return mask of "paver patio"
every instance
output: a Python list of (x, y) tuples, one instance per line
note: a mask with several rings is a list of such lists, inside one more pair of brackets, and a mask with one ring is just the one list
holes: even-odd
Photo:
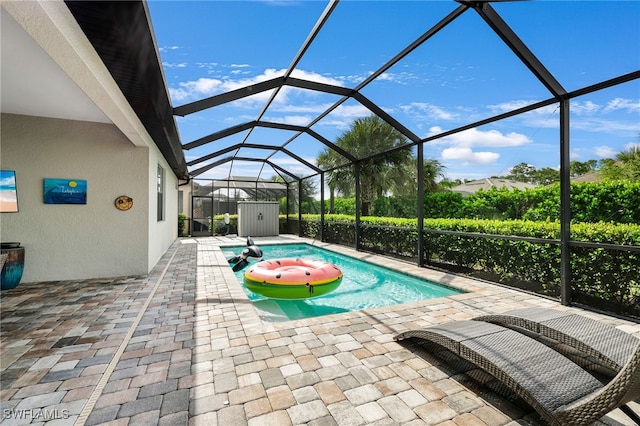
[[(309, 242), (468, 291), (464, 294), (383, 308), (277, 323), (264, 323), (237, 281), (220, 248), (220, 244), (244, 244), (244, 238), (228, 237), (178, 239), (148, 276), (24, 284), (1, 293), (2, 324), (0, 357), (2, 425), (26, 424), (59, 425), (299, 425), (531, 425), (542, 424), (538, 416), (526, 407), (502, 397), (428, 353), (416, 354), (392, 340), (394, 335), (405, 330), (526, 306), (559, 306), (551, 300), (471, 279), (422, 268), (396, 260), (291, 236), (253, 239), (258, 245), (270, 242)], [(639, 324), (582, 310), (586, 314), (640, 336)], [(618, 409), (600, 421), (612, 425), (630, 424)], [(640, 412), (640, 404), (632, 403), (633, 408)]]

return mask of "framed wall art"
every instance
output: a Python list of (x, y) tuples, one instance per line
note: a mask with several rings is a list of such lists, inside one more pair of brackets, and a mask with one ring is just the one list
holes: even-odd
[(0, 212), (18, 212), (18, 201), (17, 194), (16, 175), (15, 171), (9, 170), (0, 170)]
[(56, 179), (44, 178), (44, 204), (87, 204), (87, 180), (69, 179)]

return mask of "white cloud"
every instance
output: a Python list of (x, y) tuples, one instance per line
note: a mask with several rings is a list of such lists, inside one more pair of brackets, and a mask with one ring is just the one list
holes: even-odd
[[(533, 142), (530, 138), (523, 134), (514, 132), (504, 134), (496, 130), (480, 131), (476, 128), (474, 128), (439, 139), (433, 143), (443, 144), (444, 143), (456, 146), (469, 147), (477, 146), (494, 147), (512, 147), (525, 145)], [(428, 130), (430, 135), (437, 135), (443, 131), (440, 127), (434, 126)]]
[(159, 51), (161, 52), (171, 50), (177, 50), (182, 49), (178, 46), (174, 45), (172, 46), (167, 46), (159, 47)]
[(453, 161), (460, 162), (464, 165), (473, 164), (490, 164), (494, 163), (499, 159), (500, 155), (494, 152), (473, 152), (469, 147), (452, 147), (443, 150), (441, 156), (444, 161)]
[[(365, 80), (366, 77), (362, 75), (354, 74), (356, 75), (349, 75), (343, 76), (342, 75), (341, 80), (348, 82), (354, 85), (356, 85), (360, 83)], [(372, 73), (368, 73), (369, 75)]]
[(640, 111), (640, 100), (635, 100), (620, 98), (615, 98), (607, 103), (606, 108), (605, 106), (605, 111), (612, 111), (621, 109), (625, 109), (631, 112), (636, 111)]
[(377, 82), (383, 81), (388, 82), (405, 85), (409, 83), (409, 80), (414, 80), (417, 78), (414, 74), (407, 72), (395, 73), (391, 73), (385, 72), (378, 76), (374, 81)]
[[(627, 99), (623, 98), (614, 98), (608, 102), (604, 107), (599, 104), (589, 100), (585, 101), (581, 101), (575, 99), (571, 101), (570, 108), (572, 114), (580, 115), (587, 114), (593, 114), (599, 112), (610, 112), (618, 110), (626, 110), (629, 112), (640, 111), (640, 100)], [(538, 101), (536, 100), (515, 100), (488, 106), (489, 110), (499, 113), (507, 112), (530, 105)], [(557, 103), (528, 112), (527, 114), (531, 114), (548, 115), (554, 113), (558, 108)]]
[(624, 150), (627, 151), (633, 149), (640, 149), (640, 143), (630, 142), (626, 144), (625, 143)]
[(627, 152), (633, 148), (640, 149), (640, 143), (630, 142), (617, 149), (609, 146), (599, 146), (595, 147), (593, 151), (595, 155), (601, 159), (614, 159), (622, 152)]
[(163, 62), (163, 66), (166, 68), (185, 68), (189, 65), (185, 62), (177, 63), (173, 63)]
[(582, 130), (590, 132), (603, 133), (628, 133), (626, 132), (636, 133), (640, 130), (640, 126), (637, 121), (620, 121), (603, 119), (599, 117), (581, 117), (571, 120), (571, 127), (575, 130)]
[(459, 115), (445, 110), (438, 106), (427, 103), (413, 102), (407, 105), (401, 105), (400, 109), (407, 113), (415, 116), (420, 119), (449, 120), (453, 120), (459, 118)]
[[(301, 164), (299, 161), (293, 158), (286, 155), (287, 154), (281, 154), (283, 155), (272, 159), (273, 163), (281, 166), (292, 165), (296, 165), (300, 166)], [(316, 158), (311, 158), (302, 156), (301, 158), (311, 164), (315, 164)], [(306, 170), (306, 166), (302, 166), (305, 167)]]
[(601, 158), (614, 158), (618, 152), (612, 148), (608, 146), (598, 146), (596, 147), (595, 147), (594, 151), (597, 156)]
[(212, 68), (218, 66), (218, 63), (214, 62), (197, 62), (196, 64), (197, 68)]
[[(248, 78), (239, 78), (233, 73), (250, 66), (245, 64), (234, 64), (232, 74), (221, 78), (203, 78), (179, 83), (177, 87), (173, 87), (169, 89), (172, 100), (183, 102), (197, 100), (249, 86), (285, 75), (286, 69), (277, 70), (270, 68), (265, 70), (259, 75)], [(317, 92), (284, 86), (274, 101), (274, 106), (283, 105), (290, 105), (290, 95), (303, 96), (311, 98), (315, 96), (320, 92)], [(302, 70), (294, 70), (291, 75), (295, 78), (337, 86), (343, 86), (342, 81), (316, 73)], [(271, 95), (272, 91), (266, 91), (235, 101), (234, 105), (240, 107), (254, 107), (256, 102), (264, 103)], [(209, 66), (212, 64), (202, 64), (202, 66)]]
[[(442, 160), (446, 162), (455, 162), (459, 165), (486, 165), (496, 163), (501, 155), (492, 151), (478, 151), (472, 148), (477, 147), (504, 148), (521, 146), (533, 142), (525, 135), (513, 132), (504, 134), (496, 130), (480, 131), (475, 128), (468, 130), (433, 141), (428, 143), (431, 145), (446, 146), (440, 153)], [(439, 127), (435, 126), (429, 129), (430, 135), (436, 135), (444, 131)]]
[(395, 77), (393, 73), (390, 73), (384, 72), (376, 78), (376, 80), (387, 81), (394, 81), (395, 79)]
[(359, 118), (366, 117), (372, 114), (370, 110), (362, 105), (358, 104), (359, 105), (340, 105), (333, 111), (331, 115), (346, 118), (354, 119)]
[(345, 105), (343, 104), (334, 109), (329, 115), (321, 120), (318, 124), (326, 129), (345, 131), (350, 129), (355, 119), (367, 117), (373, 113), (369, 109), (359, 104), (351, 105)]
[(233, 125), (238, 123), (249, 122), (255, 120), (256, 116), (249, 114), (242, 114), (238, 116), (233, 116), (225, 117), (223, 121), (225, 124), (229, 125)]
[(181, 89), (177, 89), (169, 88), (169, 94), (174, 103), (177, 101), (181, 101), (185, 100), (188, 96), (188, 94), (185, 90)]
[[(501, 113), (508, 112), (531, 105), (537, 102), (537, 100), (514, 100), (510, 101), (492, 105), (488, 105), (487, 108), (492, 111), (496, 113)], [(551, 110), (555, 109), (555, 106), (545, 107), (547, 108), (551, 108)]]
[[(510, 112), (536, 103), (539, 100), (513, 100), (511, 101), (505, 102), (498, 104), (487, 106), (489, 110), (497, 114)], [(538, 116), (546, 118), (550, 117), (551, 115), (558, 114), (558, 104), (552, 104), (522, 114), (519, 116), (530, 120), (534, 120), (532, 125), (536, 128), (541, 121), (531, 118)]]
[(307, 115), (289, 115), (282, 117), (276, 117), (272, 118), (266, 117), (263, 119), (266, 121), (294, 125), (301, 126), (305, 126), (311, 122), (315, 117)]
[[(398, 73), (384, 72), (375, 78), (374, 83), (392, 83), (404, 85), (408, 84), (412, 80), (416, 80), (416, 75), (409, 72), (400, 72)], [(338, 80), (347, 83), (352, 86), (358, 85), (373, 74), (373, 71), (368, 71), (361, 74), (356, 74), (342, 75), (335, 78)]]
[(570, 110), (572, 114), (592, 114), (598, 112), (601, 108), (600, 106), (590, 101), (581, 102), (577, 101), (572, 101), (570, 105)]
[(221, 80), (209, 78), (200, 78), (198, 80), (180, 83), (178, 88), (169, 88), (170, 97), (175, 101), (183, 101), (194, 97), (195, 94), (198, 94), (198, 98), (203, 98), (208, 97), (220, 92), (220, 87), (224, 85)]
[[(343, 82), (339, 79), (334, 78), (313, 72), (309, 72), (302, 70), (296, 69), (292, 72), (291, 76), (297, 78), (317, 82), (323, 83), (336, 86), (344, 87)], [(280, 71), (284, 73), (284, 69)]]
[(282, 104), (274, 106), (271, 110), (285, 113), (289, 112), (293, 112), (302, 114), (305, 113), (309, 113), (314, 114), (314, 118), (319, 114), (327, 110), (333, 104), (327, 103), (322, 103), (312, 104), (306, 103), (308, 104), (300, 105)]

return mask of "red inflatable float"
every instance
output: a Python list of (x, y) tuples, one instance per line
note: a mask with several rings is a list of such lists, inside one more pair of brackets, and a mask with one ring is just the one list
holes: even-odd
[(328, 262), (306, 259), (285, 258), (285, 259), (266, 260), (253, 265), (244, 275), (244, 285), (253, 292), (267, 297), (279, 299), (303, 299), (321, 296), (333, 291), (340, 285), (343, 276), (341, 270), (336, 266)]

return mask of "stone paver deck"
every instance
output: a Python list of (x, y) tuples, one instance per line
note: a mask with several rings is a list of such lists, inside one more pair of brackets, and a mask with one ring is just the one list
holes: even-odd
[[(428, 354), (420, 356), (392, 340), (401, 331), (531, 305), (570, 309), (543, 298), (470, 279), (418, 267), (406, 263), (309, 240), (305, 241), (465, 290), (465, 294), (390, 307), (277, 323), (263, 322), (236, 279), (220, 249), (220, 245), (245, 243), (238, 237), (180, 239), (174, 244), (148, 276), (23, 284), (13, 290), (3, 291), (1, 300), (0, 397), (2, 424), (77, 425), (259, 425), (431, 425), (454, 426), (543, 424), (531, 409), (503, 398)], [(613, 324), (640, 337), (640, 325), (588, 312), (581, 312)], [(627, 418), (616, 409), (600, 422), (613, 425), (629, 424)], [(296, 237), (283, 236), (275, 239), (255, 238), (256, 243), (302, 241)]]

